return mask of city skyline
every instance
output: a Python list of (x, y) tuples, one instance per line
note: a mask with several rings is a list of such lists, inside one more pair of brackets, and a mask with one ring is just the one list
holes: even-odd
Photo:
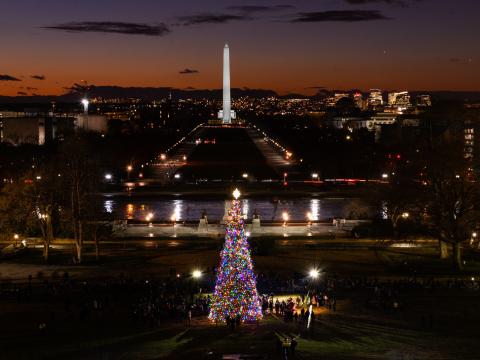
[(6, 51), (0, 60), (0, 95), (57, 95), (67, 92), (72, 85), (84, 81), (96, 85), (221, 89), (222, 79), (220, 49), (226, 41), (235, 49), (232, 55), (232, 88), (269, 88), (281, 94), (290, 93), (314, 94), (320, 88), (336, 89), (435, 90), (479, 91), (480, 75), (476, 69), (480, 51), (473, 47), (478, 31), (475, 23), (480, 4), (469, 0), (457, 2), (425, 0), (421, 1), (353, 0), (330, 0), (319, 4), (313, 1), (299, 1), (293, 6), (280, 1), (244, 2), (234, 1), (182, 2), (167, 5), (145, 0), (133, 4), (106, 0), (98, 2), (87, 0), (79, 4), (49, 0), (41, 3), (31, 0), (20, 0), (3, 11), (4, 19), (0, 24), (2, 42)]

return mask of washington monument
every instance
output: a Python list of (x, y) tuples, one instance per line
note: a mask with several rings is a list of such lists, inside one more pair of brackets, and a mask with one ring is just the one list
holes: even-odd
[(231, 94), (230, 71), (230, 52), (228, 44), (225, 44), (223, 56), (223, 107), (219, 114), (219, 119), (223, 119), (222, 120), (224, 124), (231, 124), (232, 120), (236, 118), (236, 114), (231, 108)]

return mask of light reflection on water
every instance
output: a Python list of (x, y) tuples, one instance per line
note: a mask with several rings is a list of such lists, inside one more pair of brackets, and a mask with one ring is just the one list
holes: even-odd
[[(224, 200), (178, 199), (173, 200), (165, 199), (155, 200), (139, 199), (110, 198), (104, 202), (105, 211), (111, 213), (118, 219), (130, 219), (143, 220), (148, 213), (153, 213), (155, 221), (170, 221), (174, 215), (177, 221), (198, 221), (205, 210), (210, 221), (220, 221), (223, 217), (228, 204)], [(356, 199), (328, 198), (320, 199), (297, 198), (280, 200), (262, 199), (242, 199), (244, 215), (250, 220), (256, 212), (262, 220), (273, 221), (282, 221), (282, 213), (287, 211), (290, 221), (305, 221), (308, 213), (312, 214), (312, 220), (319, 221), (335, 218), (341, 218), (345, 216), (345, 206)]]

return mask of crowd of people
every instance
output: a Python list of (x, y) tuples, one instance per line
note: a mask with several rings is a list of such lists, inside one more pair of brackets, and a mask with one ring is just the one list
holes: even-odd
[[(192, 317), (205, 316), (209, 313), (210, 294), (214, 286), (214, 272), (197, 281), (188, 276), (180, 275), (173, 269), (167, 278), (145, 279), (132, 278), (122, 275), (113, 279), (92, 281), (71, 279), (67, 272), (55, 279), (46, 279), (30, 276), (24, 283), (12, 282), (0, 282), (0, 300), (15, 300), (19, 302), (43, 302), (57, 305), (53, 311), (57, 314), (62, 311), (69, 316), (79, 319), (87, 319), (92, 316), (100, 318), (108, 314), (115, 313), (119, 316), (126, 316), (134, 325), (155, 327), (166, 321), (191, 321)], [(271, 314), (288, 322), (301, 322), (315, 316), (315, 307), (325, 307), (333, 312), (337, 311), (337, 299), (340, 294), (344, 299), (361, 293), (366, 300), (365, 306), (372, 308), (400, 310), (404, 307), (403, 295), (414, 292), (459, 291), (475, 292), (480, 290), (479, 282), (476, 278), (465, 279), (405, 278), (393, 280), (363, 277), (344, 277), (326, 274), (315, 281), (305, 278), (300, 278), (294, 274), (289, 278), (283, 278), (278, 275), (258, 274), (258, 288), (261, 295), (262, 310), (266, 314)], [(229, 319), (233, 329), (238, 325), (234, 319)], [(280, 297), (275, 294), (286, 295)]]

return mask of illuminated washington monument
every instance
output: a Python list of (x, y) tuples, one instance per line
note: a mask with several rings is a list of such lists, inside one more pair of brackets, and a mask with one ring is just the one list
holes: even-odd
[(223, 58), (223, 109), (219, 113), (219, 119), (223, 119), (222, 120), (224, 124), (231, 124), (232, 120), (236, 118), (236, 114), (231, 108), (231, 94), (230, 71), (230, 52), (228, 44), (225, 44)]

